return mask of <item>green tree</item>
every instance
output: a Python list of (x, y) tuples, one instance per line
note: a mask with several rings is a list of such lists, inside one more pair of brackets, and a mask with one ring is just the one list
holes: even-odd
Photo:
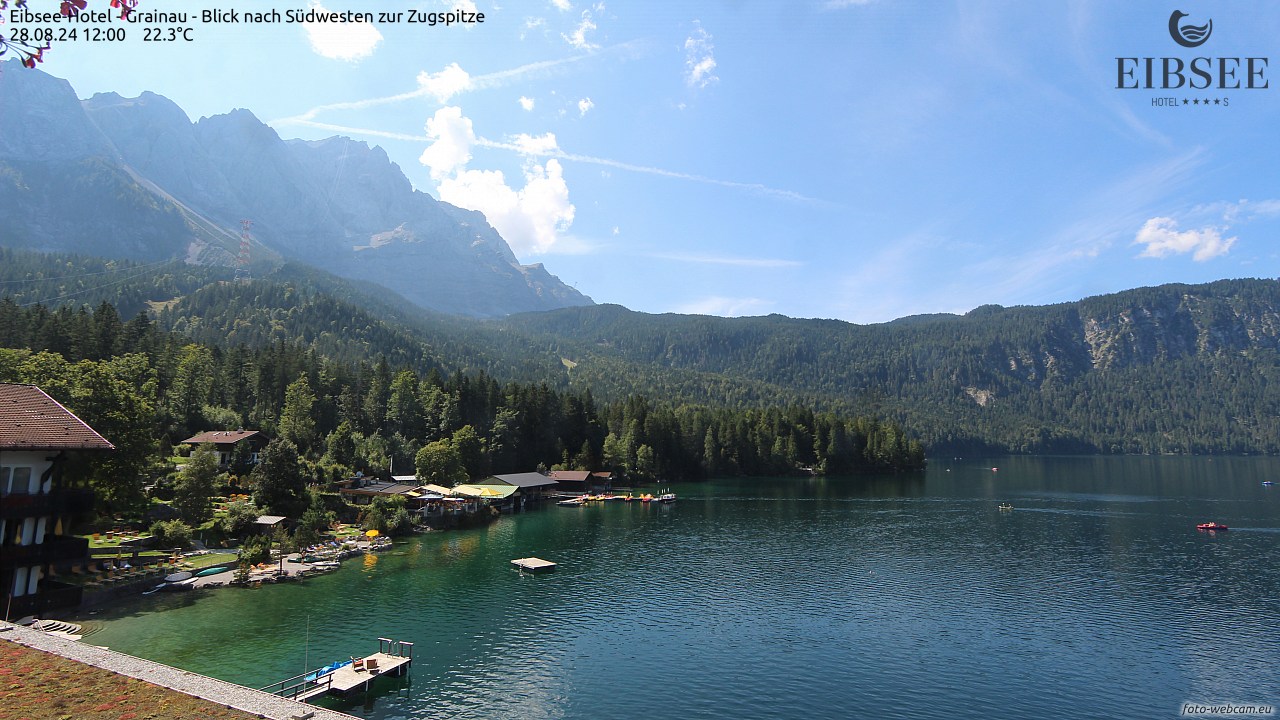
[(189, 433), (196, 429), (195, 424), (201, 420), (204, 406), (210, 402), (215, 381), (214, 362), (211, 350), (207, 347), (192, 343), (181, 348), (176, 370), (169, 388), (165, 395), (165, 399), (170, 415), (181, 424), (179, 437), (184, 437)]
[(151, 541), (153, 547), (164, 550), (190, 547), (192, 543), (192, 527), (180, 520), (170, 520), (166, 521), (157, 521), (150, 526), (149, 531), (152, 537)]
[(102, 362), (81, 361), (74, 366), (68, 407), (116, 447), (115, 451), (89, 461), (87, 470), (99, 504), (107, 513), (138, 513), (143, 508), (145, 475), (157, 450), (155, 401), (156, 383), (155, 373), (145, 357), (140, 355), (124, 355)]
[(219, 521), (222, 531), (229, 537), (236, 538), (243, 537), (252, 530), (258, 517), (262, 515), (261, 509), (250, 501), (236, 501), (228, 504), (225, 516)]
[(327, 461), (349, 467), (355, 464), (356, 457), (355, 432), (351, 422), (344, 419), (325, 439), (326, 448), (325, 457)]
[(218, 459), (213, 444), (205, 443), (196, 448), (187, 464), (179, 471), (174, 487), (173, 506), (187, 522), (197, 526), (212, 518), (212, 502), (218, 471)]
[(428, 444), (419, 450), (415, 458), (416, 474), (419, 481), (449, 486), (467, 480), (467, 473), (461, 454), (450, 440), (439, 440)]
[(287, 440), (295, 446), (300, 454), (305, 454), (311, 449), (316, 437), (316, 422), (313, 414), (316, 399), (305, 374), (301, 376), (286, 388), (284, 405), (278, 425), (280, 438)]
[(413, 527), (412, 515), (405, 506), (405, 498), (398, 496), (375, 498), (366, 509), (362, 517), (361, 525), (364, 530), (376, 530), (380, 533), (392, 536), (397, 536), (407, 534), (412, 531)]
[(505, 472), (514, 470), (518, 459), (521, 429), (520, 415), (516, 410), (503, 406), (497, 410), (491, 426), (488, 444), (490, 467), (494, 472)]
[(251, 473), (251, 480), (254, 486), (254, 503), (266, 512), (296, 519), (307, 509), (309, 502), (302, 462), (293, 443), (282, 438), (276, 438), (265, 447), (260, 456), (260, 462)]
[(322, 540), (324, 534), (335, 520), (335, 514), (326, 508), (322, 495), (318, 490), (313, 488), (309, 491), (310, 501), (309, 506), (300, 519), (294, 535), (295, 544), (300, 547), (310, 546)]
[(473, 426), (465, 425), (453, 433), (451, 441), (460, 458), (466, 478), (474, 478), (484, 476), (487, 472), (487, 466), (484, 441), (478, 434)]

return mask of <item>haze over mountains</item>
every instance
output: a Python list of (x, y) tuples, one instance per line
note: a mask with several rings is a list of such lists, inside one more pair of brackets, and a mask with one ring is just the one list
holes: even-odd
[(522, 265), (481, 213), (460, 209), (417, 191), (382, 149), (339, 136), (316, 142), (285, 141), (245, 109), (191, 122), (183, 110), (165, 97), (148, 92), (132, 99), (106, 92), (81, 102), (66, 81), (10, 63), (0, 75), (0, 212), (4, 218), (0, 242), (7, 246), (146, 260), (184, 257), (195, 262), (230, 265), (237, 257), (241, 219), (252, 219), (253, 261), (260, 268), (274, 266), (282, 258), (296, 259), (348, 278), (380, 283), (425, 308), (450, 314), (489, 316), (591, 304), (591, 300), (552, 275), (540, 264)]

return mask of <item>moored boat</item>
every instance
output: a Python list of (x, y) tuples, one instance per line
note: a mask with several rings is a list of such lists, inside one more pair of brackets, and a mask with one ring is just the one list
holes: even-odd
[(559, 501), (556, 504), (560, 506), (569, 507), (578, 507), (585, 504), (584, 498), (579, 497), (577, 498), (572, 498)]
[(1003, 503), (998, 506), (999, 510), (1006, 511), (1010, 511), (1015, 508), (1009, 503)]
[(1229, 530), (1229, 527), (1223, 524), (1215, 522), (1206, 522), (1208, 523), (1197, 524), (1197, 530), (1218, 531), (1225, 531)]

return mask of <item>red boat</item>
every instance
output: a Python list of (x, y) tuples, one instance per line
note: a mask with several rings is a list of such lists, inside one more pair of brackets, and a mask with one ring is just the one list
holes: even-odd
[(1229, 526), (1215, 522), (1209, 522), (1196, 525), (1198, 530), (1219, 531), (1225, 531), (1229, 530)]

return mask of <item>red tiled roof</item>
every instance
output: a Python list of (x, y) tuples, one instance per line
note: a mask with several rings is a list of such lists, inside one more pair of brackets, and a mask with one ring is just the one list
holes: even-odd
[(0, 450), (114, 449), (113, 445), (75, 415), (34, 385), (0, 384)]
[(237, 430), (235, 431), (208, 431), (200, 433), (181, 442), (193, 444), (213, 443), (217, 445), (234, 444), (253, 436), (258, 435), (260, 431), (254, 430)]

